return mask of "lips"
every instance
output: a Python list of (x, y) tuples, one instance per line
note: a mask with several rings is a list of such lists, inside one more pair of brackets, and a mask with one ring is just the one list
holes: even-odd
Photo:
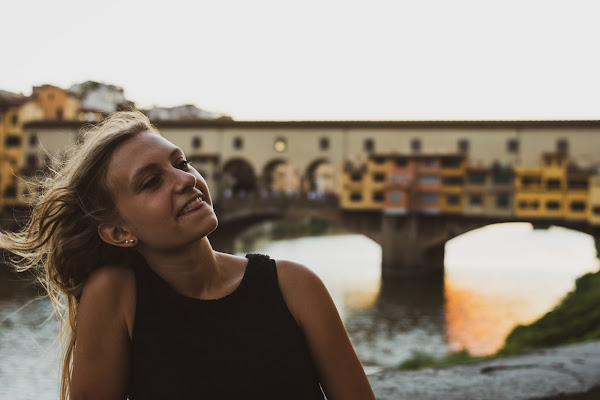
[(203, 202), (203, 197), (200, 195), (188, 202), (181, 210), (178, 214), (178, 216), (184, 215), (185, 214), (201, 206)]

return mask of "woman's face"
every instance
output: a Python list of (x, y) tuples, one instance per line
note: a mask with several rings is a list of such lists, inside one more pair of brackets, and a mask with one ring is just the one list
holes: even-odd
[(162, 137), (150, 132), (142, 132), (124, 142), (115, 151), (108, 166), (108, 184), (113, 194), (123, 229), (132, 234), (137, 240), (138, 245), (158, 249), (172, 249), (192, 243), (207, 235), (217, 227), (217, 219), (213, 209), (208, 187), (202, 176), (187, 162), (184, 154), (180, 149)]

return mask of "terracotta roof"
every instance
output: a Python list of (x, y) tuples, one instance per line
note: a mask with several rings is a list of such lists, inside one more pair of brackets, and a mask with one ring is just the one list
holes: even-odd
[(7, 107), (18, 106), (23, 104), (27, 102), (30, 98), (30, 97), (2, 90), (0, 90), (0, 107)]

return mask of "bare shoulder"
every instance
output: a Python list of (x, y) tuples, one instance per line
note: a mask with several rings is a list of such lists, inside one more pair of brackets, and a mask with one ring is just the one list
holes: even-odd
[(288, 289), (301, 288), (306, 289), (312, 286), (324, 286), (317, 274), (307, 267), (298, 263), (286, 260), (276, 260), (277, 271), (279, 283), (283, 290)]
[(305, 325), (315, 309), (324, 307), (336, 309), (324, 284), (315, 272), (303, 265), (295, 262), (284, 260), (276, 260), (277, 271), (279, 284), (281, 291), (288, 308), (298, 323), (301, 327)]
[(85, 282), (80, 302), (80, 312), (87, 312), (92, 315), (105, 314), (112, 314), (113, 316), (122, 318), (126, 326), (130, 337), (132, 332), (135, 310), (136, 287), (135, 280), (135, 274), (133, 268), (127, 265), (105, 265), (93, 271)]
[(135, 296), (135, 275), (133, 269), (126, 265), (105, 265), (93, 271), (85, 282), (82, 295), (82, 298), (92, 296), (97, 301), (105, 299), (108, 301), (116, 301), (120, 302), (133, 293)]
[(85, 282), (77, 311), (76, 345), (74, 350), (71, 383), (71, 398), (76, 399), (121, 399), (125, 398), (130, 367), (129, 353), (135, 308), (135, 277), (133, 269), (124, 265), (107, 265), (94, 270)]
[(98, 268), (91, 273), (85, 284), (84, 290), (99, 291), (108, 291), (114, 294), (114, 291), (118, 291), (131, 284), (135, 284), (135, 277), (133, 269), (126, 265), (116, 265), (105, 265)]

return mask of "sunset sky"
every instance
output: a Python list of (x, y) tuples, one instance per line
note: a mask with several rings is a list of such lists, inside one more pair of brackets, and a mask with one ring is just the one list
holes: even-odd
[(67, 88), (75, 83), (91, 80), (123, 86), (127, 98), (134, 101), (138, 107), (171, 106), (189, 103), (207, 110), (225, 113), (240, 119), (600, 119), (600, 60), (598, 49), (600, 30), (597, 1), (510, 0), (330, 1), (239, 0), (154, 2), (150, 1), (106, 0), (101, 2), (25, 0), (4, 3), (0, 31), (3, 41), (0, 69), (0, 89), (30, 94), (32, 86), (48, 83)]

